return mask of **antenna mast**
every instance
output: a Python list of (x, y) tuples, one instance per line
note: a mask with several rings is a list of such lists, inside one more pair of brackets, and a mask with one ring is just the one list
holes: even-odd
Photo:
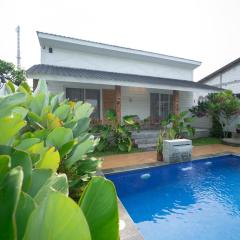
[(17, 58), (16, 56), (17, 60), (17, 68), (19, 69), (21, 67), (20, 60), (21, 60), (20, 53), (20, 26), (17, 26), (16, 30), (17, 34)]

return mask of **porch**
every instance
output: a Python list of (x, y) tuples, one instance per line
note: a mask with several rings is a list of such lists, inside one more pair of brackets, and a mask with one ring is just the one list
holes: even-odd
[(95, 110), (92, 117), (97, 121), (104, 122), (105, 112), (109, 109), (115, 109), (119, 120), (126, 115), (136, 115), (142, 122), (149, 122), (149, 126), (165, 118), (170, 112), (177, 113), (189, 109), (193, 104), (193, 91), (212, 92), (220, 91), (220, 89), (210, 86), (193, 82), (189, 76), (189, 80), (183, 80), (181, 75), (179, 79), (165, 78), (149, 76), (93, 70), (65, 67), (53, 66), (40, 64), (32, 66), (27, 72), (28, 76), (33, 78), (33, 87), (35, 87), (39, 79), (45, 79), (51, 92), (64, 92), (65, 96), (71, 100), (79, 100), (89, 102), (94, 106)]

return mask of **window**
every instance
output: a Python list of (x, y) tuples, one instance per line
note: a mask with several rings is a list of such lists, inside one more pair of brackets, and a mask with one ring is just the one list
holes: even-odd
[(81, 101), (90, 103), (94, 107), (94, 111), (92, 114), (92, 118), (95, 119), (100, 119), (100, 90), (96, 89), (89, 89), (71, 88), (66, 88), (66, 98), (72, 101)]
[(49, 53), (53, 53), (53, 50), (51, 46), (49, 49)]
[(152, 122), (158, 122), (163, 119), (166, 119), (170, 112), (171, 114), (173, 107), (173, 99), (172, 95), (168, 94), (151, 93), (150, 98), (150, 115)]

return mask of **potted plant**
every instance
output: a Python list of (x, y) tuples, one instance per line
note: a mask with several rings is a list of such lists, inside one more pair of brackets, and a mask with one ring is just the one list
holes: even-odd
[(239, 133), (240, 133), (240, 123), (238, 124), (237, 124), (236, 128), (236, 132)]

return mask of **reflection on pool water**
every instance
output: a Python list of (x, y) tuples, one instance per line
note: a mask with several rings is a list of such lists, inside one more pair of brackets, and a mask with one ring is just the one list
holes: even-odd
[(169, 165), (106, 175), (106, 177), (113, 181), (117, 189), (118, 195), (128, 212), (146, 240), (222, 240), (240, 240), (240, 157), (230, 155), (218, 157), (190, 162)]

